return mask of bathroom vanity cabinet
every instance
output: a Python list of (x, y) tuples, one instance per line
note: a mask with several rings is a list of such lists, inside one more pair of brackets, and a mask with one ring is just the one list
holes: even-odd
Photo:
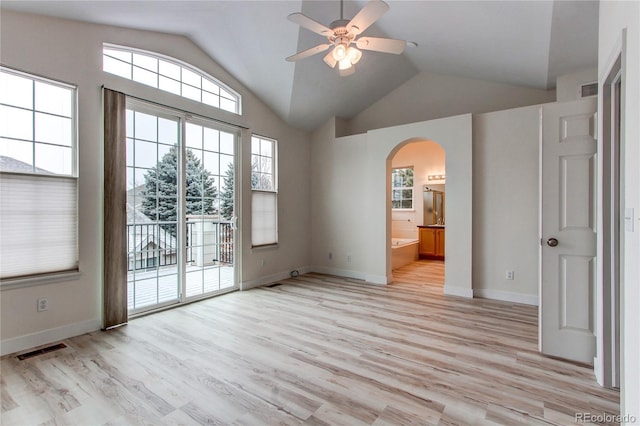
[(445, 251), (445, 230), (444, 226), (429, 225), (431, 226), (419, 226), (419, 254), (420, 258), (431, 259), (444, 259)]

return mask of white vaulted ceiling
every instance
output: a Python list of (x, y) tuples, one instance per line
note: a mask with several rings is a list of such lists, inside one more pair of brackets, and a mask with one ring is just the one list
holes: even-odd
[[(286, 62), (285, 57), (324, 42), (324, 38), (289, 22), (286, 17), (292, 12), (301, 12), (326, 25), (340, 17), (340, 1), (10, 1), (2, 0), (2, 8), (90, 22), (185, 35), (243, 83), (292, 126), (312, 130), (332, 116), (351, 118), (421, 71), (481, 79), (544, 89), (554, 88), (557, 75), (597, 66), (598, 1), (412, 1), (386, 0), (391, 8), (364, 35), (405, 39), (418, 43), (418, 47), (411, 47), (401, 56), (365, 51), (354, 75), (343, 78), (323, 63), (321, 54), (294, 63)], [(352, 18), (367, 1), (344, 1), (345, 18)]]

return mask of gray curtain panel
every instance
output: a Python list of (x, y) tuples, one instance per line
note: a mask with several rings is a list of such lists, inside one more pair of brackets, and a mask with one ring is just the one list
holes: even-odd
[(122, 93), (104, 88), (103, 92), (104, 108), (104, 240), (104, 274), (103, 278), (104, 292), (104, 317), (103, 328), (107, 329), (126, 324), (128, 319), (127, 300), (127, 254), (126, 213), (126, 96)]

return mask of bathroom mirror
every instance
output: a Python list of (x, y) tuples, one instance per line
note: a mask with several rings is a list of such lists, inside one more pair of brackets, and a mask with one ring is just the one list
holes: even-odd
[(428, 186), (426, 184), (423, 188), (423, 225), (445, 225), (445, 192), (441, 190), (435, 189), (435, 185)]

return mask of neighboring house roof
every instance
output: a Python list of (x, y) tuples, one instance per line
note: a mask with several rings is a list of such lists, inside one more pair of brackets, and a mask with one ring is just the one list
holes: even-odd
[(48, 175), (54, 175), (54, 173), (44, 169), (36, 167), (34, 168), (32, 165), (8, 156), (4, 156), (0, 155), (0, 171), (6, 172), (29, 173), (34, 173)]
[(158, 225), (152, 223), (149, 218), (140, 213), (138, 214), (146, 218), (144, 222), (128, 222), (128, 250), (130, 253), (135, 251), (137, 252), (148, 249), (158, 249), (163, 250), (168, 254), (172, 254), (176, 252), (177, 248), (177, 239), (164, 229)]
[(163, 250), (165, 254), (174, 254), (177, 250), (177, 239), (158, 225), (149, 223), (145, 224), (136, 224), (128, 223), (128, 249), (129, 253), (150, 249)]

